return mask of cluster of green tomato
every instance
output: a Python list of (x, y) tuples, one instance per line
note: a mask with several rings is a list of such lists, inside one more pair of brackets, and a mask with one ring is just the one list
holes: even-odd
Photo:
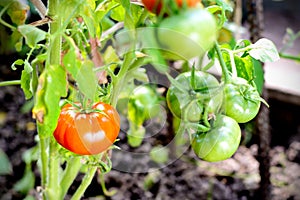
[[(240, 143), (241, 137), (241, 130), (238, 123), (246, 123), (253, 119), (257, 114), (259, 110), (261, 99), (256, 87), (251, 85), (244, 79), (237, 77), (232, 79), (228, 82), (224, 82), (220, 83), (214, 76), (208, 73), (200, 71), (190, 71), (178, 75), (174, 80), (176, 84), (172, 84), (168, 90), (166, 98), (168, 106), (173, 115), (181, 120), (181, 122), (193, 127), (194, 131), (191, 142), (192, 148), (197, 156), (204, 160), (213, 162), (227, 159), (235, 153)], [(176, 87), (179, 83), (180, 88)]]

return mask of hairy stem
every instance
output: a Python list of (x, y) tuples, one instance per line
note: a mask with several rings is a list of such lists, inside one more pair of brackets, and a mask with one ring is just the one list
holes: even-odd
[(94, 176), (97, 169), (97, 167), (92, 167), (92, 168), (88, 170), (88, 171), (85, 175), (80, 185), (71, 199), (72, 200), (78, 200), (83, 196), (85, 191), (86, 191), (87, 188), (90, 184)]
[(60, 182), (61, 190), (61, 198), (59, 199), (64, 199), (65, 195), (66, 195), (69, 188), (73, 182), (75, 178), (76, 178), (81, 167), (82, 166), (81, 161), (81, 157), (72, 157), (67, 163), (67, 165), (64, 171), (62, 178)]
[(222, 73), (224, 80), (225, 83), (228, 83), (230, 80), (230, 78), (228, 70), (223, 58), (221, 50), (218, 44), (216, 42), (215, 47), (215, 49), (217, 53), (220, 64), (222, 69)]
[(52, 200), (53, 199), (59, 199), (61, 191), (59, 183), (59, 177), (61, 169), (60, 168), (60, 160), (57, 153), (57, 150), (55, 141), (51, 140), (53, 141), (50, 141), (49, 156), (50, 154), (49, 169), (49, 181), (46, 189), (47, 193), (47, 197)]
[(2, 16), (4, 13), (9, 7), (13, 1), (12, 1), (9, 3), (1, 10), (0, 15), (0, 24), (1, 24), (9, 28), (13, 31), (17, 28), (9, 24), (2, 19)]
[(281, 53), (279, 54), (281, 58), (289, 59), (292, 60), (300, 62), (300, 56), (295, 56), (287, 54)]
[(6, 81), (0, 82), (0, 87), (3, 86), (19, 85), (21, 84), (21, 81), (19, 80), (13, 80), (11, 81)]
[[(47, 147), (49, 142), (48, 138), (40, 138), (39, 147), (40, 145), (40, 149), (41, 167), (41, 184), (43, 189), (45, 189), (47, 183), (48, 169), (47, 165), (49, 160), (48, 158)], [(45, 194), (43, 194), (43, 198), (46, 199)], [(38, 132), (40, 132), (39, 129), (39, 124), (38, 127)]]

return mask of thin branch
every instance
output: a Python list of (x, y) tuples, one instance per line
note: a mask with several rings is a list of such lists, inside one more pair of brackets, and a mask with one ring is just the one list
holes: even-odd
[(19, 80), (13, 80), (11, 81), (6, 81), (0, 82), (0, 87), (3, 86), (19, 85), (21, 84), (21, 81)]
[(38, 13), (43, 20), (46, 16), (47, 10), (47, 9), (46, 7), (41, 0), (30, 0), (31, 2), (35, 7)]
[(102, 37), (104, 38), (118, 30), (124, 27), (124, 22), (121, 22), (117, 23), (109, 29), (105, 31), (102, 33)]

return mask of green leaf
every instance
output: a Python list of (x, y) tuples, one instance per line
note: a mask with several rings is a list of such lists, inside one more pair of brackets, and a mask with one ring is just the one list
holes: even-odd
[[(80, 17), (81, 15), (88, 29), (90, 37), (93, 38), (97, 37), (96, 36), (96, 33), (100, 33), (100, 27), (94, 11), (95, 3), (94, 1), (89, 1), (89, 3), (84, 3), (80, 9)], [(97, 34), (99, 37), (101, 36)]]
[(224, 23), (228, 20), (226, 15), (228, 11), (229, 12), (231, 13), (233, 10), (229, 3), (228, 3), (223, 0), (216, 0), (216, 4), (218, 5), (213, 5), (206, 7), (207, 10), (213, 14), (221, 11), (221, 15), (217, 15), (218, 19), (219, 17), (218, 27), (221, 28), (223, 27)]
[(252, 64), (253, 62), (254, 70), (254, 82), (259, 93), (262, 94), (264, 83), (264, 73), (262, 63), (254, 59), (253, 58)]
[(94, 72), (93, 69), (94, 69), (94, 65), (90, 60), (86, 60), (82, 65), (75, 79), (78, 85), (79, 90), (88, 98), (92, 100), (94, 100), (96, 97), (97, 87), (98, 83)]
[(265, 38), (262, 38), (255, 43), (249, 46), (253, 47), (252, 48), (249, 52), (250, 55), (257, 60), (261, 61), (262, 62), (273, 62), (279, 60), (280, 58), (277, 50), (276, 47), (273, 42)]
[(16, 29), (15, 29), (11, 35), (11, 39), (9, 40), (12, 45), (14, 45), (15, 49), (19, 52), (22, 50), (23, 42), (23, 37), (20, 32)]
[(236, 46), (235, 44), (234, 50), (240, 49), (251, 45), (252, 44), (250, 40), (244, 39), (240, 39), (242, 40), (237, 41)]
[(31, 74), (26, 72), (26, 70), (23, 70), (21, 76), (21, 87), (24, 93), (25, 97), (25, 99), (29, 99), (33, 96), (32, 92), (30, 88), (31, 84), (30, 85), (31, 81)]
[(76, 78), (79, 71), (81, 65), (81, 61), (77, 59), (77, 57), (76, 52), (74, 48), (70, 48), (68, 52), (64, 55), (63, 59), (63, 63), (67, 70), (73, 77), (74, 79)]
[(103, 57), (105, 64), (111, 64), (109, 63), (119, 62), (120, 60), (117, 54), (116, 55), (116, 51), (112, 46), (108, 46), (105, 51), (103, 55)]
[(113, 20), (121, 22), (122, 21), (124, 21), (125, 11), (124, 7), (123, 7), (120, 5), (111, 10), (111, 12), (110, 16)]
[(25, 39), (26, 43), (30, 48), (34, 48), (39, 42), (46, 39), (46, 32), (34, 26), (30, 25), (20, 25), (22, 26), (18, 26), (18, 29), (21, 34), (22, 34)]
[(11, 66), (12, 69), (14, 70), (18, 69), (16, 67), (16, 65), (23, 65), (24, 63), (25, 62), (21, 59), (18, 59), (15, 61), (14, 62)]
[[(29, 6), (23, 3), (25, 2), (17, 0), (12, 0), (13, 2), (12, 4), (10, 0), (7, 2), (11, 3), (11, 4), (8, 9), (7, 12), (11, 19), (11, 21), (17, 25), (19, 25), (24, 24), (27, 17), (27, 13), (29, 9)], [(5, 2), (4, 3), (5, 5)]]
[(249, 81), (252, 81), (254, 78), (254, 69), (251, 56), (248, 56), (250, 55), (241, 58), (241, 57), (235, 55), (234, 58), (234, 60), (237, 72), (237, 76), (240, 77), (241, 77)]
[(31, 166), (29, 165), (27, 165), (23, 176), (14, 186), (13, 188), (14, 190), (23, 194), (27, 194), (30, 190), (34, 188), (35, 180), (35, 176), (33, 172), (31, 170)]
[(11, 174), (12, 172), (12, 167), (10, 162), (7, 156), (3, 151), (4, 150), (0, 149), (0, 175), (4, 175)]
[(46, 66), (46, 68), (40, 76), (39, 79), (39, 85), (35, 97), (35, 105), (32, 111), (33, 112), (33, 116), (37, 119), (37, 123), (39, 131), (40, 137), (47, 137), (51, 136), (56, 127), (58, 118), (60, 113), (59, 101), (61, 97), (65, 97), (67, 94), (67, 87), (66, 72), (62, 66), (58, 65), (53, 65), (49, 66)]

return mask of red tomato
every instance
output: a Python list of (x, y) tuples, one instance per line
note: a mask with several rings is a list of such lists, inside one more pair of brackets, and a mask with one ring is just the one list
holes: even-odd
[(113, 143), (117, 137), (120, 129), (120, 120), (119, 116), (117, 112), (111, 105), (101, 102), (92, 105), (92, 112), (80, 112), (80, 110), (70, 104), (68, 104), (63, 107), (59, 117), (58, 124), (54, 132), (54, 136), (58, 143), (62, 145), (65, 148), (77, 154), (84, 155), (89, 155), (98, 154), (104, 151), (110, 147)]
[[(158, 14), (160, 13), (162, 6), (162, 1), (165, 1), (163, 0), (142, 0), (143, 3), (147, 10), (149, 10), (151, 12)], [(180, 7), (182, 7), (186, 1), (188, 7), (195, 7), (197, 3), (201, 2), (201, 0), (180, 0), (176, 0), (177, 5)]]

